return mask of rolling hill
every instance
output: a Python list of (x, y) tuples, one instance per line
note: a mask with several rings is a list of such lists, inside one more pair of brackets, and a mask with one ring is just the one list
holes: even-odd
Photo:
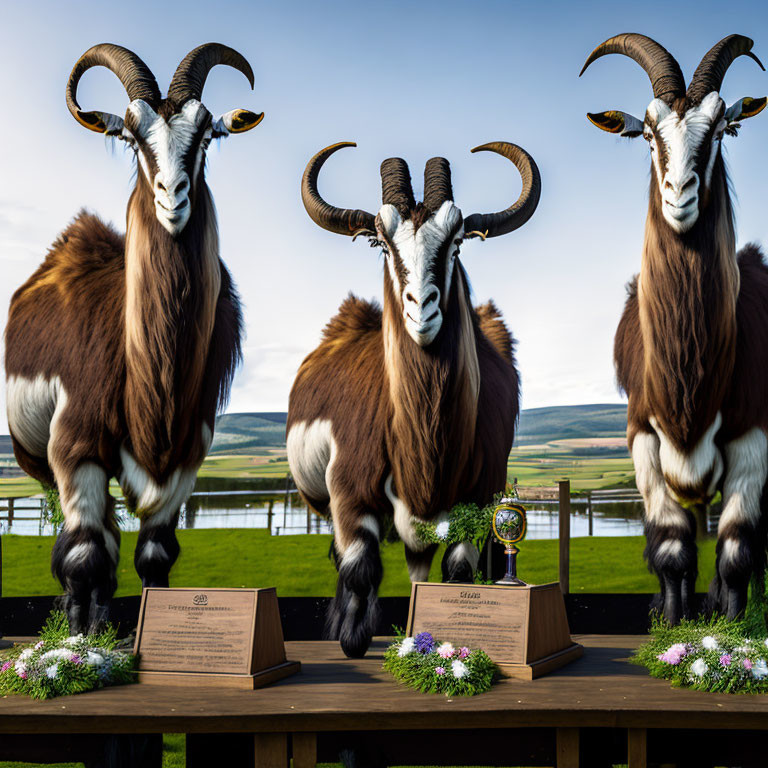
[[(626, 404), (595, 404), (591, 405), (563, 406), (530, 409), (522, 411), (516, 439), (516, 445), (527, 445), (545, 443), (555, 440), (602, 437), (623, 437), (626, 429)], [(271, 447), (284, 447), (286, 416), (283, 412), (225, 414), (218, 419), (216, 432), (211, 453), (241, 453)]]

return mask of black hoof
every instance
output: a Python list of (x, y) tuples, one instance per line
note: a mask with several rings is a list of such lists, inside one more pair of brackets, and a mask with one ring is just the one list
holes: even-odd
[(361, 635), (356, 637), (347, 638), (341, 637), (340, 642), (342, 650), (348, 658), (360, 658), (364, 657), (369, 647), (373, 637), (369, 635)]

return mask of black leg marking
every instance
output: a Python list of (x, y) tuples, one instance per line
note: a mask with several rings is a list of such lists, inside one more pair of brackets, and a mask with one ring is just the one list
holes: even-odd
[[(65, 526), (57, 538), (52, 553), (52, 571), (67, 593), (66, 608), (72, 634), (100, 631), (107, 619), (109, 603), (117, 585), (115, 572), (116, 563), (109, 554), (109, 548), (116, 549), (119, 544), (119, 532), (116, 527), (102, 531), (83, 528), (70, 529)], [(115, 545), (106, 546), (105, 537), (114, 537)]]
[(356, 539), (339, 558), (337, 590), (328, 612), (326, 624), (326, 635), (331, 639), (339, 639), (343, 651), (348, 657), (357, 658), (365, 655), (378, 624), (379, 608), (377, 595), (383, 572), (377, 537), (367, 530), (361, 528)]
[(135, 568), (141, 578), (143, 587), (169, 587), (169, 573), (180, 552), (180, 546), (176, 537), (176, 526), (178, 521), (179, 513), (177, 512), (169, 523), (164, 525), (153, 525), (151, 518), (141, 526), (134, 557)]
[(420, 551), (414, 550), (404, 543), (405, 558), (411, 582), (420, 581), (428, 581), (431, 565), (436, 551), (439, 546), (435, 544), (429, 545), (424, 549)]
[(686, 509), (682, 526), (664, 526), (646, 522), (646, 546), (644, 554), (650, 571), (658, 574), (660, 585), (660, 593), (654, 601), (653, 607), (660, 609), (664, 617), (670, 624), (675, 625), (682, 619), (692, 617), (694, 591), (697, 572), (697, 553), (695, 541), (696, 523), (692, 513)]
[(471, 542), (461, 542), (447, 546), (441, 563), (442, 574), (442, 581), (446, 583), (473, 583), (479, 557), (479, 553)]

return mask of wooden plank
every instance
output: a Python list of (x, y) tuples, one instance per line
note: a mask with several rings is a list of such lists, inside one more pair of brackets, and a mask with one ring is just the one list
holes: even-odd
[(647, 731), (643, 728), (630, 728), (628, 731), (628, 768), (647, 768)]
[(260, 733), (254, 735), (254, 768), (288, 768), (288, 738), (286, 733)]
[(293, 768), (315, 768), (317, 761), (317, 737), (316, 733), (294, 733), (292, 736), (292, 748)]
[(531, 683), (504, 678), (487, 693), (477, 697), (427, 696), (396, 684), (382, 668), (382, 657), (389, 640), (376, 639), (364, 659), (346, 659), (337, 642), (286, 642), (289, 658), (302, 659), (302, 672), (264, 689), (253, 691), (133, 685), (105, 689), (76, 696), (39, 701), (17, 696), (0, 697), (0, 733), (52, 734), (57, 733), (282, 733), (340, 731), (485, 729), (492, 739), (491, 729), (575, 727), (673, 729), (739, 729), (768, 731), (768, 710), (764, 696), (730, 696), (671, 688), (667, 681), (650, 678), (646, 671), (629, 663), (629, 655), (644, 637), (574, 635), (573, 640), (585, 646), (584, 658)]
[(558, 728), (556, 735), (556, 768), (579, 768), (579, 728)]
[(561, 589), (564, 595), (569, 594), (569, 570), (570, 548), (570, 516), (571, 512), (570, 493), (570, 480), (564, 480), (559, 482), (559, 580)]

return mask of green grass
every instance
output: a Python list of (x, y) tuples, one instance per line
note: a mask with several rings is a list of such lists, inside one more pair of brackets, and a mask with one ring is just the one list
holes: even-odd
[[(335, 592), (336, 572), (328, 556), (331, 539), (329, 535), (270, 536), (267, 531), (251, 529), (178, 530), (182, 553), (171, 573), (171, 587), (256, 587), (275, 586), (280, 596), (330, 596)], [(642, 557), (644, 537), (585, 537), (573, 539), (571, 545), (571, 591), (576, 592), (654, 592), (658, 587), (655, 577), (648, 573)], [(2, 594), (6, 596), (57, 595), (61, 589), (51, 575), (49, 566), (53, 537), (7, 535), (2, 538), (3, 555)], [(546, 583), (558, 579), (558, 540), (523, 541), (518, 559), (519, 574), (529, 583)], [(385, 574), (380, 591), (381, 596), (399, 596), (411, 594), (402, 545), (384, 543), (381, 548)], [(137, 534), (128, 532), (122, 535), (117, 596), (140, 594), (140, 582), (133, 567), (133, 555)], [(704, 592), (714, 572), (714, 540), (700, 540), (700, 572), (697, 588)], [(440, 555), (439, 551), (433, 563), (430, 580), (440, 581)]]

